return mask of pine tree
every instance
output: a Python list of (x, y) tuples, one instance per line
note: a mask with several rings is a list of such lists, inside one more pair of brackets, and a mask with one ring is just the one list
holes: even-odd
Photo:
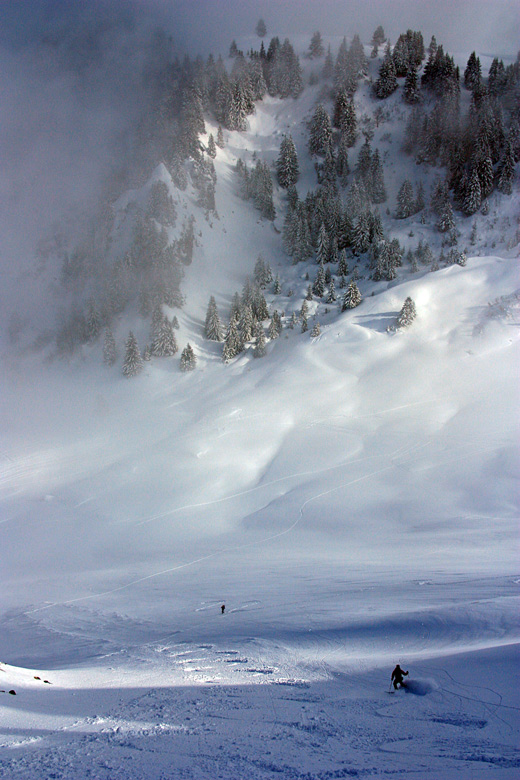
[(337, 299), (337, 297), (335, 289), (334, 281), (335, 280), (331, 279), (329, 287), (329, 291), (326, 302), (330, 304), (335, 302)]
[(171, 321), (164, 315), (154, 335), (151, 348), (152, 354), (160, 357), (173, 356), (178, 350), (175, 336)]
[(275, 211), (273, 201), (273, 187), (269, 168), (267, 164), (259, 160), (256, 165), (251, 177), (251, 185), (253, 193), (253, 198), (256, 208), (260, 211), (261, 216), (269, 220), (274, 220), (275, 216)]
[(315, 321), (310, 335), (312, 339), (313, 338), (318, 338), (321, 334), (321, 329), (319, 321)]
[(446, 233), (454, 229), (455, 225), (452, 206), (448, 199), (445, 204), (437, 224), (437, 228), (439, 232)]
[(372, 158), (370, 170), (370, 189), (371, 199), (373, 203), (377, 204), (385, 202), (387, 198), (386, 188), (385, 187), (383, 167), (380, 158), (379, 152), (376, 148)]
[(342, 311), (355, 308), (361, 303), (362, 299), (360, 292), (357, 285), (355, 281), (351, 281), (348, 286), (343, 299), (342, 307)]
[(500, 167), (500, 171), (497, 185), (497, 189), (504, 194), (511, 196), (515, 173), (515, 157), (513, 143), (511, 139), (508, 139)]
[(307, 317), (308, 313), (308, 306), (306, 301), (304, 300), (301, 307), (299, 314), (299, 318), (301, 322), (301, 332), (303, 333), (307, 331), (308, 327), (308, 321)]
[(339, 254), (339, 259), (337, 272), (339, 276), (344, 276), (348, 275), (349, 271), (346, 252), (343, 248)]
[(210, 158), (213, 159), (215, 158), (217, 153), (215, 141), (213, 135), (210, 133), (208, 138), (207, 153)]
[(195, 369), (197, 360), (193, 349), (188, 342), (181, 353), (180, 362), (180, 369), (183, 371), (190, 371)]
[(323, 57), (325, 51), (324, 48), (321, 34), (318, 30), (312, 35), (309, 47), (309, 56), (311, 59)]
[(255, 30), (256, 34), (261, 38), (265, 37), (267, 30), (266, 25), (263, 19), (261, 18), (260, 18), (257, 23)]
[(138, 345), (137, 340), (132, 332), (130, 331), (126, 344), (125, 356), (123, 364), (123, 373), (125, 377), (131, 377), (140, 373), (143, 368), (143, 360)]
[(414, 209), (414, 213), (417, 213), (423, 210), (425, 206), (424, 196), (424, 192), (422, 182), (419, 182), (416, 186), (416, 195)]
[(383, 27), (380, 25), (378, 25), (373, 34), (371, 42), (373, 46), (380, 46), (384, 43), (386, 39)]
[(362, 180), (369, 176), (372, 164), (372, 152), (369, 138), (367, 136), (359, 153), (356, 168), (356, 175)]
[(481, 187), (477, 168), (475, 167), (472, 172), (467, 185), (463, 205), (463, 211), (467, 216), (474, 214), (481, 207), (482, 198)]
[(336, 173), (339, 178), (342, 185), (346, 186), (347, 182), (347, 178), (350, 171), (348, 156), (348, 147), (349, 149), (348, 139), (345, 133), (341, 134), (336, 161)]
[(222, 358), (223, 362), (228, 362), (241, 352), (240, 338), (235, 320), (232, 320), (229, 325), (226, 335), (223, 348)]
[(433, 212), (440, 217), (449, 201), (449, 194), (448, 187), (445, 181), (438, 179), (435, 184), (430, 201), (430, 205)]
[(317, 253), (317, 261), (320, 265), (325, 263), (328, 261), (329, 251), (329, 245), (330, 243), (328, 234), (324, 223), (322, 221), (318, 236)]
[(225, 147), (225, 142), (223, 132), (221, 125), (218, 126), (216, 144), (221, 149)]
[(272, 281), (273, 277), (271, 268), (269, 264), (265, 262), (261, 255), (259, 255), (256, 261), (253, 274), (255, 283), (260, 289), (265, 289)]
[(404, 87), (404, 91), (403, 95), (404, 101), (410, 105), (413, 105), (419, 102), (420, 96), (418, 86), (418, 81), (417, 70), (414, 66), (410, 66), (407, 72)]
[(276, 164), (278, 181), (281, 187), (286, 189), (296, 184), (299, 176), (299, 167), (296, 149), (291, 135), (284, 135), (280, 147), (279, 155)]
[(352, 235), (352, 249), (355, 255), (359, 255), (368, 251), (370, 244), (370, 224), (367, 212), (362, 212), (354, 225)]
[(312, 292), (318, 297), (322, 297), (324, 295), (325, 287), (325, 272), (323, 264), (320, 263), (316, 277), (312, 288)]
[(223, 331), (216, 303), (214, 296), (211, 296), (209, 302), (206, 315), (205, 326), (205, 337), (210, 340), (220, 342), (223, 340)]
[(340, 90), (336, 95), (335, 99), (333, 119), (333, 126), (338, 129), (342, 129), (347, 119), (349, 107), (349, 99), (345, 90)]
[(398, 86), (395, 68), (391, 54), (387, 53), (381, 65), (379, 72), (379, 76), (373, 86), (374, 94), (380, 99), (385, 99), (395, 91)]
[(416, 309), (415, 304), (411, 297), (407, 297), (399, 314), (397, 320), (397, 327), (401, 328), (410, 326), (416, 317)]
[(334, 73), (334, 65), (330, 46), (329, 44), (327, 51), (324, 64), (322, 71), (322, 77), (324, 80), (328, 80), (332, 78)]
[(281, 332), (282, 328), (282, 322), (279, 313), (275, 310), (272, 316), (268, 331), (268, 335), (270, 339), (274, 339), (278, 338)]
[(342, 134), (344, 134), (346, 138), (346, 143), (348, 147), (352, 147), (356, 142), (358, 134), (357, 125), (357, 118), (354, 103), (352, 99), (350, 99), (342, 113), (341, 118), (341, 123), (340, 127)]
[(332, 129), (329, 115), (320, 103), (316, 108), (310, 125), (309, 146), (310, 153), (314, 155), (320, 155), (324, 156), (332, 147)]
[(480, 60), (473, 51), (470, 56), (464, 73), (464, 85), (469, 90), (474, 90), (480, 86), (481, 80), (481, 67)]
[(408, 179), (405, 179), (399, 191), (397, 199), (397, 206), (396, 219), (406, 219), (415, 213), (415, 201), (412, 184)]
[(253, 336), (254, 324), (254, 317), (251, 304), (248, 303), (243, 305), (238, 323), (238, 330), (241, 344), (243, 345), (251, 340)]
[(154, 182), (151, 188), (148, 206), (148, 215), (164, 226), (169, 227), (174, 226), (176, 221), (176, 213), (174, 204), (167, 185), (161, 180)]
[(100, 317), (94, 301), (90, 299), (87, 306), (86, 325), (86, 336), (88, 341), (93, 342), (97, 340), (101, 329)]
[(255, 346), (253, 352), (253, 356), (256, 358), (260, 358), (266, 355), (266, 339), (264, 329), (260, 323), (258, 323), (255, 333), (255, 340), (256, 338)]
[(110, 329), (106, 328), (104, 336), (103, 349), (103, 360), (106, 365), (111, 366), (115, 363), (117, 358), (116, 349), (116, 345), (114, 337)]

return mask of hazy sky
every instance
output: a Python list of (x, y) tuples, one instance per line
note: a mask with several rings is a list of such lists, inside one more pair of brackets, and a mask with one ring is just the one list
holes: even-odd
[(0, 41), (23, 41), (40, 35), (45, 28), (51, 30), (70, 25), (72, 20), (88, 10), (94, 16), (130, 16), (133, 9), (139, 24), (160, 23), (168, 27), (180, 46), (187, 45), (203, 52), (227, 49), (232, 38), (252, 33), (259, 16), (265, 19), (269, 34), (309, 34), (316, 29), (327, 35), (359, 33), (364, 40), (368, 39), (377, 25), (381, 23), (392, 40), (408, 27), (422, 30), (425, 38), (434, 34), (447, 50), (456, 51), (460, 40), (464, 38), (463, 48), (513, 54), (520, 45), (520, 0), (370, 0), (366, 3), (362, 0), (0, 0)]
[(499, 51), (500, 54), (515, 53), (520, 45), (520, 4), (518, 0), (404, 0), (281, 0), (178, 0), (135, 0), (140, 9), (155, 8), (179, 35), (179, 40), (187, 40), (199, 50), (215, 49), (217, 44), (226, 50), (230, 38), (251, 33), (259, 16), (265, 19), (269, 33), (287, 35), (298, 33), (309, 34), (318, 29), (325, 35), (352, 34), (357, 31), (364, 40), (368, 40), (378, 24), (382, 24), (387, 34), (395, 41), (399, 33), (409, 28), (422, 30), (425, 38), (434, 34), (446, 49), (455, 51), (462, 36), (464, 40), (463, 48)]

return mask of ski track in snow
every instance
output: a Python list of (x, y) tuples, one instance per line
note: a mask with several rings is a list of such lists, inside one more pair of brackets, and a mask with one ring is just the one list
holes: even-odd
[[(392, 469), (396, 466), (392, 464), (357, 478), (340, 484), (326, 491), (321, 492), (306, 500), (301, 506), (294, 522), (287, 528), (282, 531), (259, 540), (252, 542), (220, 549), (207, 555), (176, 566), (158, 571), (124, 584), (115, 588), (98, 593), (45, 605), (31, 610), (26, 610), (24, 614), (28, 615), (33, 614), (56, 607), (107, 596), (132, 587), (148, 580), (178, 571), (206, 561), (221, 555), (267, 544), (292, 532), (302, 520), (305, 507), (314, 501), (357, 483), (362, 482)], [(205, 502), (181, 507), (165, 514), (167, 515), (184, 510), (221, 503), (253, 492), (261, 488), (257, 487), (240, 493), (210, 502)], [(304, 476), (317, 473), (314, 471), (279, 479), (260, 487), (262, 487), (299, 476)], [(341, 468), (339, 465), (325, 471)], [(152, 518), (157, 519), (163, 515)]]
[[(452, 780), (456, 778), (489, 777), (513, 780), (520, 765), (520, 752), (516, 744), (519, 708), (503, 703), (501, 693), (487, 686), (462, 681), (454, 670), (427, 661), (415, 666), (415, 673), (438, 682), (422, 696), (402, 690), (388, 700), (386, 693), (387, 676), (378, 671), (333, 675), (325, 669), (300, 678), (290, 657), (278, 653), (269, 666), (261, 647), (219, 649), (214, 644), (150, 646), (141, 659), (151, 671), (140, 689), (92, 692), (95, 714), (71, 716), (56, 729), (19, 729), (16, 725), (0, 731), (0, 777), (4, 780), (49, 780), (58, 776), (80, 776), (87, 762), (97, 780), (123, 780), (129, 776), (150, 780), (164, 780), (171, 775), (174, 755), (174, 777), (189, 780), (220, 777), (226, 780), (268, 780), (281, 776), (295, 780), (331, 780), (335, 778), (388, 776)], [(175, 683), (162, 683), (162, 677), (169, 664), (175, 673)], [(462, 671), (464, 660), (450, 659), (451, 666)], [(161, 682), (158, 687), (149, 680), (155, 674)], [(45, 694), (61, 696), (56, 686)]]

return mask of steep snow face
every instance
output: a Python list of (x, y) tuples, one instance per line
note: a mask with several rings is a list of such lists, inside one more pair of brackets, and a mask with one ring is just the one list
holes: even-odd
[[(68, 364), (4, 356), (0, 500), (2, 543), (1, 657), (0, 684), (18, 694), (1, 700), (0, 777), (48, 778), (59, 769), (79, 777), (94, 758), (99, 778), (124, 778), (131, 755), (134, 776), (156, 779), (173, 770), (180, 777), (327, 777), (413, 771), (413, 777), (457, 777), (482, 764), (502, 780), (511, 780), (520, 763), (513, 739), (519, 724), (512, 680), (518, 673), (518, 365), (520, 312), (517, 261), (500, 238), (519, 203), (518, 194), (494, 204), (490, 218), (479, 222), (481, 244), (466, 264), (413, 274), (405, 267), (392, 283), (359, 279), (363, 303), (349, 312), (313, 299), (308, 311), (321, 325), (317, 338), (286, 327), (259, 361), (248, 350), (224, 366), (219, 344), (203, 340), (203, 322), (210, 294), (226, 321), (233, 292), (240, 289), (260, 253), (282, 280), (281, 294), (266, 293), (269, 306), (289, 316), (299, 310), (315, 265), (290, 263), (280, 247), (285, 194), (275, 189), (278, 218), (271, 224), (237, 196), (236, 158), (275, 160), (283, 131), (292, 133), (301, 163), (300, 196), (316, 184), (313, 162), (306, 153), (306, 124), (320, 95), (314, 86), (290, 103), (269, 97), (259, 105), (247, 132), (226, 134), (226, 147), (217, 151), (217, 215), (204, 216), (192, 188), (179, 192), (162, 164), (142, 189), (126, 193), (116, 205), (118, 241), (129, 235), (124, 212), (135, 203), (145, 203), (152, 181), (164, 180), (173, 196), (179, 220), (168, 236), (175, 239), (184, 216), (194, 213), (197, 247), (182, 287), (188, 301), (179, 316), (178, 344), (192, 343), (198, 359), (196, 371), (181, 374), (177, 359), (153, 359), (134, 380), (101, 366), (99, 345), (87, 347)], [(391, 113), (375, 138), (385, 146), (389, 190), (394, 198), (404, 174), (399, 153), (402, 128), (399, 104), (390, 98)], [(396, 222), (382, 215), (406, 247), (427, 239), (440, 254), (440, 239), (416, 218)], [(397, 659), (410, 666), (414, 686), (387, 698), (388, 673)], [(149, 337), (147, 324), (124, 314), (116, 325), (119, 341), (133, 326), (142, 344)], [(391, 330), (407, 296), (414, 300), (418, 316), (407, 330)], [(356, 97), (359, 109), (371, 105), (366, 88)], [(471, 228), (467, 220), (459, 225), (464, 241)]]

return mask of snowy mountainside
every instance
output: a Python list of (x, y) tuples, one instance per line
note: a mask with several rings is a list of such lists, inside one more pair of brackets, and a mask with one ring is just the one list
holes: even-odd
[[(310, 84), (296, 101), (269, 97), (258, 103), (245, 131), (226, 131), (225, 147), (216, 151), (216, 213), (205, 213), (190, 182), (182, 192), (161, 163), (143, 187), (124, 193), (114, 205), (113, 257), (130, 241), (133, 207), (146, 204), (154, 180), (166, 183), (178, 216), (168, 239), (178, 240), (184, 220), (194, 215), (195, 248), (181, 285), (185, 306), (166, 310), (179, 318), (178, 347), (191, 342), (198, 358), (195, 371), (180, 372), (177, 358), (152, 358), (137, 377), (124, 378), (118, 365), (102, 366), (99, 343), (83, 345), (68, 362), (7, 354), (2, 409), (1, 527), (3, 536), (0, 682), (18, 695), (0, 694), (0, 778), (82, 776), (93, 763), (97, 778), (273, 778), (376, 777), (388, 772), (413, 778), (480, 776), (510, 780), (518, 769), (518, 555), (518, 360), (520, 313), (516, 246), (510, 247), (520, 196), (492, 196), (489, 215), (478, 215), (479, 242), (464, 265), (412, 271), (405, 263), (393, 281), (374, 281), (360, 263), (361, 305), (348, 311), (313, 297), (308, 318), (320, 322), (319, 336), (287, 324), (300, 307), (317, 269), (315, 259), (294, 265), (281, 248), (286, 195), (275, 185), (276, 220), (266, 220), (239, 195), (236, 159), (276, 161), (283, 132), (292, 133), (300, 159), (299, 197), (317, 185), (314, 163), (307, 151), (308, 124), (323, 87)], [(285, 327), (258, 360), (251, 346), (224, 365), (221, 344), (203, 338), (204, 318), (209, 297), (214, 294), (223, 320), (260, 254), (280, 278), (281, 293), (265, 290), (268, 306), (283, 313)], [(386, 119), (374, 131), (373, 144), (384, 152), (388, 202), (380, 208), (383, 225), (408, 248), (429, 240), (438, 257), (442, 239), (416, 215), (398, 222), (393, 217), (397, 192), (406, 172), (428, 192), (439, 171), (420, 168), (400, 153), (404, 125), (400, 94), (385, 102)], [(143, 345), (149, 337), (149, 322), (130, 309), (115, 322), (119, 350), (130, 328)], [(409, 667), (414, 686), (387, 697), (389, 671), (397, 660)], [(409, 328), (394, 328), (405, 298), (414, 300), (418, 315)], [(369, 120), (374, 108), (367, 80), (356, 94), (357, 110)], [(472, 220), (459, 218), (460, 245), (470, 247)], [(208, 116), (203, 144), (218, 125)], [(349, 151), (353, 168), (363, 141)]]

